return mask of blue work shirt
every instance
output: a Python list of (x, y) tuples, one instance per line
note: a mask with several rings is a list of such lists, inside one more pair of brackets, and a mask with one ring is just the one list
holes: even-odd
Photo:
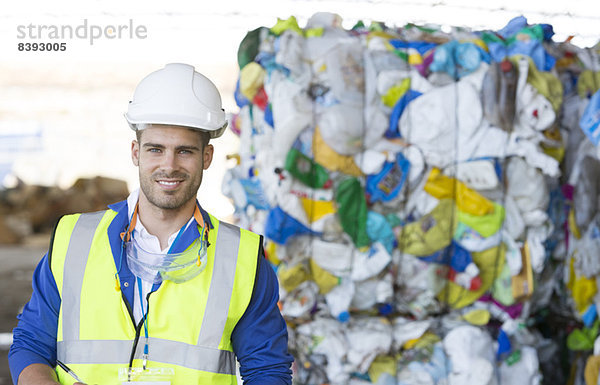
[[(290, 366), (293, 360), (287, 349), (287, 328), (278, 308), (278, 283), (275, 273), (265, 258), (262, 246), (259, 250), (257, 273), (251, 301), (246, 311), (232, 332), (232, 346), (240, 365), (240, 373), (245, 384), (286, 385), (291, 384), (291, 373)], [(58, 318), (61, 300), (50, 266), (51, 249), (42, 259), (35, 270), (32, 281), (33, 292), (31, 298), (18, 317), (18, 325), (13, 331), (13, 341), (8, 356), (9, 365), (14, 384), (16, 384), (21, 371), (30, 364), (40, 363), (55, 367)], [(126, 200), (109, 206), (109, 208), (117, 212), (108, 229), (108, 234), (115, 263), (119, 267), (122, 247), (120, 233), (126, 230), (129, 222)], [(126, 257), (122, 258), (119, 276), (123, 297), (128, 308), (133, 322), (132, 306), (134, 297), (135, 277), (128, 267)], [(190, 238), (199, 235), (197, 226), (189, 226), (182, 235), (181, 242), (189, 242)], [(208, 214), (200, 207), (204, 221), (212, 228)], [(151, 291), (156, 290), (161, 284), (155, 284)]]

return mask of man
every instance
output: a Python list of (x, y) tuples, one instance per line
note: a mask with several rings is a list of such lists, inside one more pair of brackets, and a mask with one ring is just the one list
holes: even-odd
[(227, 125), (219, 93), (211, 81), (186, 64), (170, 64), (142, 79), (125, 116), (136, 137), (131, 146), (133, 164), (139, 168), (140, 190), (132, 193), (126, 201), (114, 204), (104, 212), (63, 216), (57, 225), (48, 252), (34, 272), (32, 297), (20, 316), (9, 355), (10, 372), (16, 385), (62, 383), (118, 384), (141, 380), (165, 384), (236, 384), (235, 357), (240, 362), (240, 372), (245, 384), (291, 384), (291, 357), (287, 351), (287, 330), (277, 306), (278, 292), (276, 276), (264, 258), (261, 236), (219, 221), (201, 208), (195, 198), (204, 172), (211, 164), (214, 148), (208, 141), (221, 135)]

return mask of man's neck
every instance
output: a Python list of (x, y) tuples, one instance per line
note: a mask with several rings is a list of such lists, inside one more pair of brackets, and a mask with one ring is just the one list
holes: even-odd
[(161, 249), (165, 249), (168, 245), (168, 240), (171, 235), (177, 231), (190, 220), (194, 213), (196, 202), (193, 200), (187, 203), (179, 209), (162, 209), (150, 204), (144, 196), (140, 193), (138, 211), (139, 219), (149, 233), (155, 236), (159, 239)]

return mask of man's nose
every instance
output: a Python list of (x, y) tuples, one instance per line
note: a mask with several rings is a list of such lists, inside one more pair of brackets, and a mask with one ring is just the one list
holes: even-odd
[(171, 170), (176, 169), (177, 165), (177, 160), (174, 152), (172, 151), (165, 151), (162, 160), (161, 165), (163, 169), (167, 170)]

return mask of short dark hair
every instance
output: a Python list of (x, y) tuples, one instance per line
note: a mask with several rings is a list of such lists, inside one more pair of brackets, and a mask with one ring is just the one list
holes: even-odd
[[(209, 132), (196, 130), (191, 128), (188, 128), (188, 129), (198, 133), (200, 135), (203, 148), (207, 146), (208, 145), (211, 138)], [(138, 129), (135, 131), (136, 135), (136, 139), (138, 143), (141, 143), (141, 138), (142, 132), (145, 130), (141, 129)], [(186, 128), (188, 127), (183, 127)]]

